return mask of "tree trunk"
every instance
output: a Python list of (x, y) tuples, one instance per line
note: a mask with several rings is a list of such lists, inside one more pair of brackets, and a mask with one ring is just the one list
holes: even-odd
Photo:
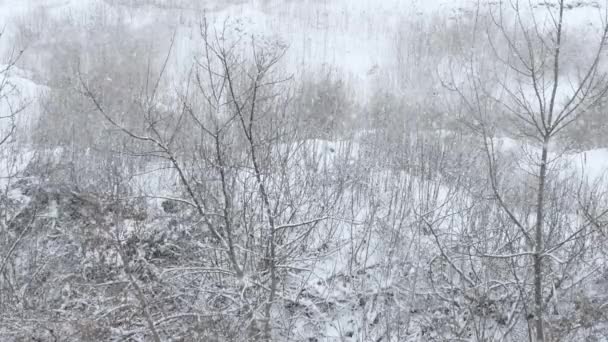
[(537, 200), (537, 211), (536, 216), (535, 239), (534, 268), (534, 289), (535, 305), (534, 309), (535, 313), (536, 339), (537, 342), (545, 342), (543, 323), (543, 316), (542, 269), (543, 228), (545, 191), (547, 168), (548, 153), (550, 137), (544, 137), (540, 167)]

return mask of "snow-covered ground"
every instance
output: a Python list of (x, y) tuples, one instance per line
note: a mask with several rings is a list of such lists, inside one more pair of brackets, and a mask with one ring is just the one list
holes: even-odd
[[(5, 0), (0, 3), (0, 22), (6, 24), (8, 36), (17, 33), (17, 23), (30, 20), (42, 21), (41, 12), (50, 17), (70, 16), (71, 20), (84, 21), (92, 18), (96, 11), (101, 11), (110, 17), (127, 23), (133, 27), (144, 27), (153, 24), (176, 30), (177, 38), (175, 49), (175, 68), (184, 72), (190, 67), (192, 55), (198, 47), (193, 37), (197, 35), (199, 20), (203, 12), (217, 25), (222, 25), (229, 17), (244, 33), (277, 37), (290, 47), (284, 63), (288, 71), (299, 73), (320, 70), (342, 73), (353, 87), (365, 91), (373, 84), (380, 70), (389, 70), (394, 66), (399, 32), (411, 28), (403, 23), (434, 18), (448, 26), (453, 20), (472, 20), (478, 1), (470, 0), (306, 0), (300, 1), (276, 0), (222, 1), (151, 1), (152, 5), (141, 5), (142, 1), (62, 0)], [(567, 25), (587, 28), (600, 22), (600, 5), (595, 1), (589, 1), (587, 6), (577, 6), (581, 1), (570, 1), (572, 6), (567, 15)], [(0, 51), (5, 51), (10, 47), (8, 40), (2, 40)], [(547, 12), (543, 6), (533, 5), (537, 14)], [(496, 6), (496, 2), (482, 1), (482, 9), (491, 5)]]
[[(319, 249), (322, 256), (314, 261), (304, 260), (296, 266), (312, 270), (300, 279), (296, 271), (291, 279), (306, 292), (284, 291), (298, 294), (292, 300), (317, 311), (309, 322), (317, 320), (319, 326), (299, 327), (295, 331), (315, 334), (324, 341), (349, 341), (365, 335), (359, 330), (380, 317), (382, 306), (367, 300), (380, 302), (384, 290), (413, 291), (401, 304), (404, 312), (412, 313), (417, 287), (415, 278), (433, 270), (420, 265), (439, 254), (434, 236), (422, 222), (437, 219), (437, 229), (449, 228), (450, 234), (467, 228), (463, 218), (450, 218), (450, 223), (440, 217), (452, 217), (456, 208), (442, 206), (454, 199), (454, 206), (466, 206), (486, 200), (472, 198), (441, 171), (430, 170), (415, 163), (430, 163), (424, 151), (408, 160), (411, 170), (423, 169), (418, 173), (375, 165), (376, 159), (362, 156), (378, 146), (365, 146), (364, 134), (359, 133), (352, 138), (336, 141), (309, 138), (293, 145), (278, 146), (274, 152), (281, 154), (294, 149), (295, 171), (282, 181), (298, 183), (299, 172), (313, 174), (320, 183), (330, 182), (334, 167), (348, 181), (348, 172), (357, 173), (356, 185), (346, 191), (345, 197), (351, 206), (347, 218), (333, 217), (318, 234), (335, 229), (327, 240), (332, 243), (324, 250), (315, 244), (324, 239), (312, 237), (303, 248)], [(232, 34), (268, 36), (279, 39), (290, 46), (282, 68), (299, 76), (315, 72), (331, 72), (342, 76), (362, 99), (368, 96), (372, 87), (378, 84), (395, 65), (395, 52), (400, 30), (413, 27), (403, 23), (432, 18), (447, 25), (458, 19), (467, 20), (472, 18), (477, 0), (260, 0), (244, 1), (150, 0), (147, 6), (136, 0), (0, 0), (0, 20), (7, 23), (7, 38), (19, 37), (18, 23), (44, 26), (48, 17), (63, 18), (85, 23), (90, 20), (117, 20), (135, 29), (149, 30), (163, 47), (174, 31), (176, 39), (169, 72), (170, 82), (179, 82), (191, 66), (193, 57), (200, 45), (197, 35), (201, 11), (205, 10), (210, 21), (219, 29), (224, 22), (230, 22)], [(146, 165), (148, 170), (129, 177), (129, 185), (143, 194), (152, 194), (158, 210), (167, 198), (180, 197), (180, 180), (174, 171), (157, 162)], [(568, 151), (562, 155), (552, 153), (551, 158), (560, 157), (563, 175), (575, 174), (593, 184), (608, 172), (608, 148), (576, 152)], [(25, 64), (10, 72), (9, 79), (19, 96), (12, 99), (31, 103), (18, 122), (25, 134), (41, 110), (39, 99), (49, 89), (33, 81), (38, 78)], [(510, 172), (536, 171), (539, 146), (511, 138), (501, 138), (494, 141), (498, 150), (519, 163), (520, 169), (505, 167)], [(572, 7), (569, 25), (593, 32), (598, 10), (592, 3), (588, 6)], [(451, 130), (424, 132), (433, 140), (450, 139)], [(245, 188), (255, 189), (253, 176), (241, 177), (238, 170), (235, 179)], [(20, 154), (23, 161), (14, 162), (14, 167), (23, 169), (32, 156), (32, 152)], [(406, 223), (395, 220), (397, 208), (408, 208)], [(56, 201), (50, 201), (49, 216), (55, 219), (60, 215)], [(3, 38), (1, 50), (10, 51), (12, 40)], [(0, 162), (0, 175), (11, 173)], [(51, 151), (59, 159), (62, 150)], [(9, 109), (0, 105), (0, 111), (4, 113)], [(400, 234), (400, 241), (389, 235)], [(163, 27), (157, 31), (150, 30), (156, 26)], [(108, 16), (93, 18), (100, 13)], [(545, 11), (538, 5), (534, 10)], [(273, 185), (271, 176), (266, 183)]]
[[(171, 62), (171, 81), (176, 82), (190, 70), (194, 56), (200, 47), (197, 37), (202, 12), (217, 29), (226, 22), (230, 23), (233, 32), (241, 32), (245, 37), (252, 35), (277, 38), (289, 47), (283, 66), (286, 71), (300, 75), (313, 72), (331, 72), (345, 78), (356, 93), (359, 100), (369, 94), (373, 86), (386, 76), (381, 70), (393, 70), (400, 31), (409, 27), (403, 23), (439, 18), (448, 24), (454, 20), (471, 20), (478, 2), (482, 5), (482, 10), (492, 6), (496, 6), (496, 2), (467, 0), (305, 0), (301, 1), (279, 0), (219, 1), (200, 2), (192, 0), (172, 1), (150, 1), (148, 5), (141, 5), (142, 1), (124, 0), (107, 1), (97, 0), (0, 0), (0, 22), (6, 26), (5, 35), (0, 42), (0, 52), (10, 53), (15, 47), (21, 24), (44, 25), (51, 18), (68, 17), (72, 20), (85, 22), (102, 13), (112, 20), (126, 22), (129, 26), (147, 28), (157, 24), (176, 34), (176, 40)], [(9, 97), (13, 106), (19, 104), (30, 104), (19, 117), (18, 123), (24, 132), (30, 131), (40, 109), (38, 100), (47, 89), (33, 81), (35, 77), (31, 72), (15, 68), (10, 74), (10, 81), (16, 90)], [(566, 27), (589, 33), (593, 36), (605, 5), (597, 1), (569, 1), (570, 7), (566, 16)], [(608, 168), (608, 153), (604, 149), (566, 155), (566, 159), (589, 178), (596, 179)], [(548, 13), (543, 1), (526, 2), (522, 6), (533, 10), (541, 20), (551, 20), (542, 15)], [(6, 101), (0, 108), (4, 115), (8, 110)], [(161, 40), (171, 35), (160, 35)], [(569, 89), (560, 89), (565, 95)], [(158, 42), (162, 46), (169, 42)]]
[[(317, 72), (331, 72), (345, 78), (360, 98), (365, 98), (381, 77), (380, 71), (394, 68), (398, 37), (401, 31), (409, 27), (406, 23), (433, 19), (447, 22), (471, 19), (479, 2), (483, 11), (497, 2), (466, 0), (305, 0), (301, 1), (279, 0), (219, 1), (200, 2), (192, 0), (170, 1), (149, 1), (147, 5), (141, 5), (142, 1), (126, 0), (104, 1), (98, 0), (0, 0), (0, 22), (6, 24), (5, 36), (0, 42), (0, 50), (7, 54), (15, 48), (14, 41), (19, 35), (19, 24), (44, 25), (51, 18), (68, 17), (72, 20), (86, 22), (101, 13), (111, 19), (121, 21), (134, 28), (148, 28), (158, 25), (165, 27), (158, 39), (161, 46), (167, 45), (171, 35), (165, 32), (175, 32), (176, 38), (169, 75), (173, 82), (178, 82), (185, 73), (189, 72), (193, 57), (200, 48), (198, 37), (199, 23), (203, 11), (218, 30), (226, 22), (230, 24), (233, 32), (239, 32), (246, 36), (273, 37), (285, 43), (289, 47), (283, 66), (286, 71), (301, 75)], [(14, 106), (18, 103), (30, 105), (19, 117), (18, 124), (24, 133), (30, 131), (40, 109), (38, 100), (48, 89), (31, 80), (36, 77), (29, 71), (16, 68), (10, 74), (10, 82), (15, 85), (15, 91), (9, 98)], [(569, 1), (566, 26), (593, 33), (601, 19), (601, 11), (606, 6), (598, 1)], [(606, 172), (608, 165), (608, 152), (604, 149), (565, 154), (569, 165), (584, 177), (595, 180)], [(543, 1), (526, 2), (521, 6), (533, 10), (539, 19), (550, 20), (542, 15), (548, 13)], [(530, 153), (536, 148), (504, 139), (501, 143), (518, 153)], [(324, 150), (329, 142), (314, 145)], [(4, 114), (8, 110), (5, 102), (0, 109)], [(564, 94), (572, 91), (562, 88)]]

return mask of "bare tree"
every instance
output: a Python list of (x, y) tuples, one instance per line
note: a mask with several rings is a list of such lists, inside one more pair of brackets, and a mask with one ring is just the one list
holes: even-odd
[[(172, 177), (178, 178), (183, 197), (146, 193), (147, 198), (164, 200), (189, 208), (197, 219), (191, 225), (205, 227), (206, 233), (197, 232), (189, 247), (192, 251), (190, 257), (165, 269), (164, 274), (180, 279), (181, 284), (188, 284), (193, 275), (201, 275), (209, 307), (202, 311), (209, 312), (224, 307), (218, 314), (231, 327), (222, 332), (219, 326), (210, 329), (212, 334), (222, 333), (225, 338), (271, 341), (288, 332), (283, 329), (275, 332), (278, 314), (286, 304), (298, 300), (298, 289), (290, 278), (307, 271), (307, 265), (318, 259), (316, 247), (324, 244), (324, 236), (331, 236), (329, 221), (342, 190), (340, 186), (328, 187), (321, 182), (335, 167), (318, 157), (316, 149), (301, 139), (297, 129), (288, 119), (290, 99), (285, 80), (275, 71), (286, 47), (259, 37), (238, 37), (231, 42), (229, 26), (216, 31), (204, 19), (200, 27), (202, 49), (184, 89), (178, 92), (177, 104), (167, 111), (160, 100), (164, 72), (169, 56), (165, 60), (159, 76), (150, 80), (147, 94), (142, 99), (141, 124), (130, 125), (107, 109), (88, 81), (81, 75), (82, 90), (104, 119), (134, 141), (142, 143), (141, 155), (158, 158), (168, 165)], [(202, 310), (194, 300), (187, 309), (190, 313)], [(201, 290), (187, 286), (187, 290), (195, 299)], [(145, 313), (153, 319), (162, 312)], [(234, 313), (238, 318), (231, 322)]]
[[(604, 47), (608, 36), (608, 15), (603, 13), (594, 53), (584, 67), (579, 65), (574, 74), (562, 52), (569, 37), (565, 25), (568, 7), (562, 0), (546, 4), (543, 10), (534, 9), (531, 4), (518, 1), (501, 2), (490, 8), (485, 22), (478, 12), (472, 33), (475, 52), (465, 53), (464, 76), (453, 74), (445, 86), (458, 93), (469, 116), (470, 127), (479, 133), (486, 156), (491, 188), (496, 201), (519, 231), (529, 248), (512, 256), (528, 255), (533, 261), (533, 285), (534, 299), (529, 313), (534, 317), (534, 334), (536, 342), (548, 340), (545, 317), (547, 302), (554, 292), (547, 293), (547, 289), (556, 286), (554, 281), (547, 278), (552, 262), (564, 265), (569, 262), (556, 257), (555, 253), (574, 240), (588, 237), (589, 222), (583, 223), (567, 233), (557, 233), (566, 226), (552, 222), (550, 215), (556, 208), (556, 193), (563, 184), (555, 170), (564, 167), (558, 161), (565, 150), (559, 150), (560, 136), (564, 129), (581, 118), (603, 98), (608, 90), (608, 81), (601, 68)], [(529, 153), (530, 169), (535, 179), (533, 225), (529, 223), (531, 218), (524, 207), (513, 206), (502, 183), (496, 134), (512, 134), (539, 147), (538, 153), (533, 150)], [(497, 123), (503, 123), (504, 131), (497, 130)], [(479, 46), (490, 52), (484, 54)]]

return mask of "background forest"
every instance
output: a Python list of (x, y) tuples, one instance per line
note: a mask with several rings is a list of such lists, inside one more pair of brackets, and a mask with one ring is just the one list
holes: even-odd
[(384, 341), (608, 341), (608, 55), (608, 5), (602, 1), (282, 0), (231, 1), (167, 0), (0, 0), (0, 57), (0, 302), (0, 341)]

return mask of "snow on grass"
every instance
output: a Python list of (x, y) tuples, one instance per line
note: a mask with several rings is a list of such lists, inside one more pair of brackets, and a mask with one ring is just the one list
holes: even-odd
[(608, 149), (605, 148), (601, 149), (595, 149), (576, 153), (568, 154), (566, 158), (576, 171), (577, 175), (585, 179), (591, 184), (601, 180), (608, 175)]
[[(47, 87), (38, 84), (31, 80), (33, 78), (25, 71), (14, 67), (10, 70), (8, 79), (9, 85), (9, 91), (7, 99), (0, 104), (0, 115), (5, 116), (11, 114), (11, 108), (14, 110), (23, 107), (23, 111), (17, 114), (15, 123), (23, 133), (30, 132), (34, 128), (34, 124), (37, 120), (40, 112), (39, 103), (39, 99), (48, 91)], [(7, 123), (6, 120), (0, 120), (5, 122), (0, 124)]]
[[(166, 29), (176, 33), (175, 55), (172, 61), (171, 74), (184, 75), (192, 65), (193, 57), (200, 47), (200, 42), (192, 37), (197, 35), (199, 21), (204, 11), (214, 25), (219, 28), (226, 20), (236, 24), (247, 35), (269, 36), (278, 38), (290, 47), (283, 63), (287, 72), (301, 74), (314, 70), (341, 72), (346, 80), (363, 95), (371, 93), (369, 88), (376, 80), (377, 71), (389, 69), (394, 65), (397, 36), (405, 21), (414, 21), (438, 15), (446, 19), (467, 19), (478, 4), (475, 0), (387, 0), (371, 2), (367, 0), (313, 0), (295, 1), (285, 0), (211, 1), (202, 2), (191, 0), (173, 2), (153, 1), (146, 5), (134, 5), (130, 1), (72, 0), (25, 1), (19, 0), (6, 0), (0, 3), (0, 20), (6, 22), (33, 12), (36, 7), (44, 8), (51, 17), (69, 16), (73, 20), (84, 22), (94, 20), (100, 14), (109, 16), (106, 20), (114, 20), (126, 23), (135, 29), (156, 30), (161, 45), (167, 45), (171, 35), (158, 32)], [(599, 4), (594, 1), (583, 2), (570, 0), (566, 17), (569, 25), (582, 27), (595, 26), (599, 23)], [(533, 11), (541, 16), (547, 13), (546, 7), (537, 5), (543, 1), (532, 1)], [(484, 7), (497, 2), (489, 1), (480, 2)]]
[[(550, 152), (548, 159), (550, 170), (558, 170), (559, 177), (566, 177), (575, 176), (589, 184), (593, 184), (608, 175), (608, 148), (595, 149), (584, 151), (565, 151), (556, 144), (553, 144), (549, 146)], [(517, 160), (516, 166), (526, 172), (533, 174), (537, 174), (541, 156), (542, 150), (540, 145), (527, 142), (507, 137), (493, 139), (493, 144), (496, 151), (504, 156)]]

